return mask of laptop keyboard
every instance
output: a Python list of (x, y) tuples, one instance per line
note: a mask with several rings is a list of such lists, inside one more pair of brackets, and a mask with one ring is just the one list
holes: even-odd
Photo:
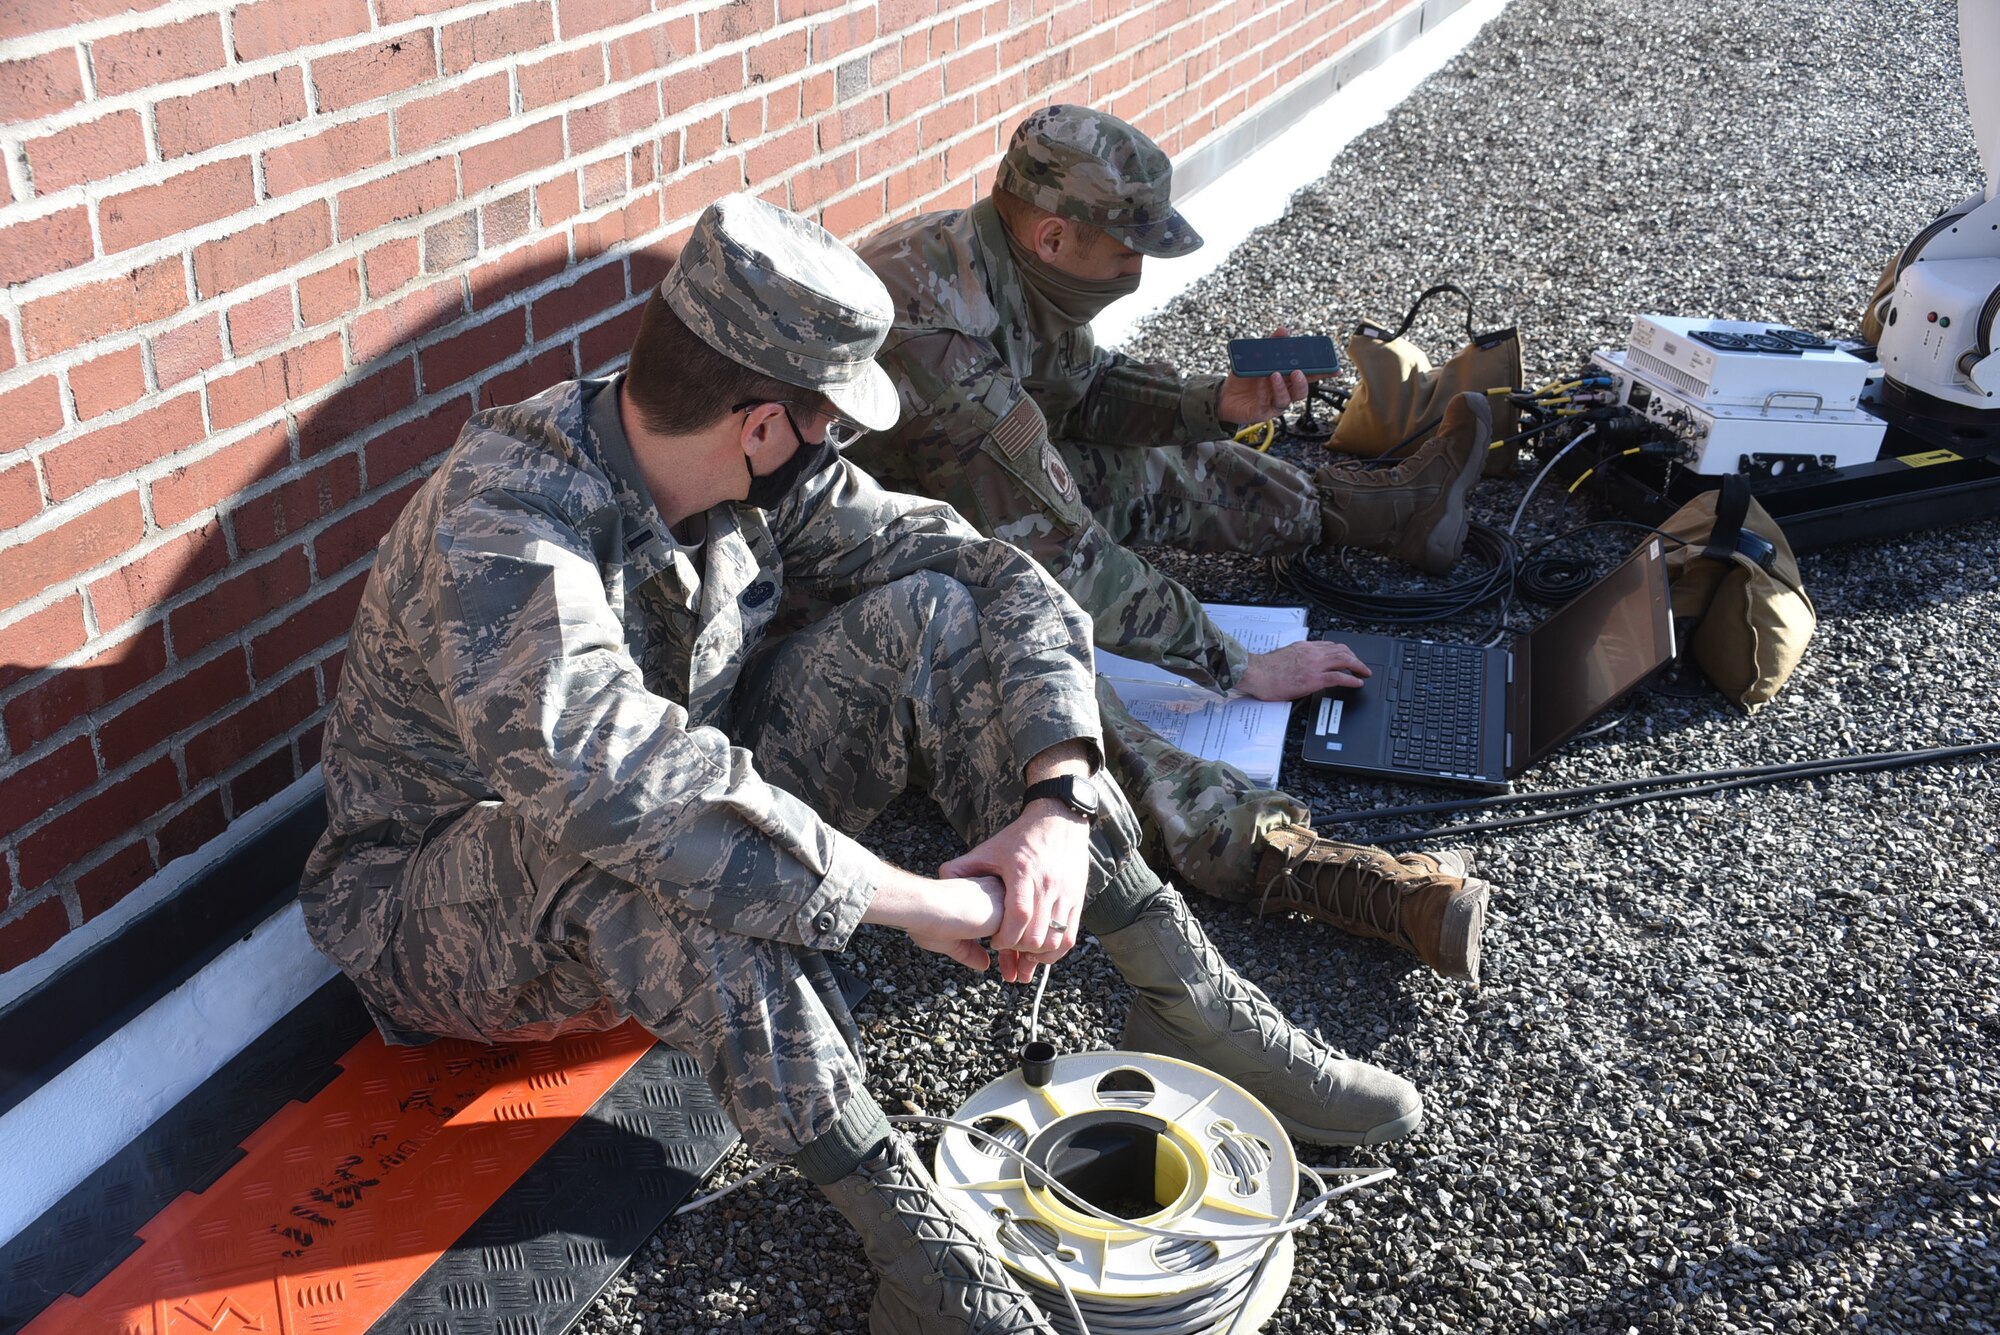
[(1388, 693), (1392, 708), (1389, 727), (1391, 760), (1401, 767), (1468, 775), (1477, 769), (1481, 718), (1481, 652), (1468, 646), (1405, 642), (1392, 669)]

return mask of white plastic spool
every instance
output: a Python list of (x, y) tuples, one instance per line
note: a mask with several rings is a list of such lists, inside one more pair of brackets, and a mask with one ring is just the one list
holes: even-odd
[[(1151, 1054), (1109, 1050), (1056, 1057), (1049, 1084), (1030, 1088), (1017, 1069), (979, 1090), (954, 1117), (1006, 1141), (1078, 1195), (1134, 1223), (1191, 1237), (1174, 1239), (1110, 1223), (1077, 1208), (1031, 1176), (1019, 1161), (957, 1127), (946, 1128), (935, 1151), (934, 1178), (954, 1196), (966, 1223), (1031, 1292), (1053, 1290), (1052, 1265), (1078, 1299), (1137, 1311), (1199, 1301), (1227, 1288), (1249, 1285), (1230, 1330), (1255, 1331), (1275, 1310), (1291, 1277), (1294, 1247), (1289, 1232), (1273, 1243), (1268, 1230), (1284, 1222), (1295, 1204), (1299, 1168), (1288, 1135), (1269, 1111), (1241, 1087), (1196, 1065)], [(1049, 1308), (1068, 1317), (1058, 1294)]]

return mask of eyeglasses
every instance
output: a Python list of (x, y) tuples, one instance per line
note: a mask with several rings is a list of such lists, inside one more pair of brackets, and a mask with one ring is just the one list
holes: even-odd
[[(833, 414), (827, 414), (827, 423), (822, 437), (825, 443), (841, 452), (867, 434), (867, 429), (856, 423)], [(775, 402), (781, 407), (798, 440), (804, 445), (805, 437), (790, 409), (795, 407), (807, 412), (825, 412), (822, 408), (788, 400), (750, 400), (733, 405), (729, 411), (733, 414), (759, 406), (765, 402)]]

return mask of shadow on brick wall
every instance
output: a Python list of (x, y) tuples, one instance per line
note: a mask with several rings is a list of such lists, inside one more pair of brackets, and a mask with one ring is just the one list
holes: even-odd
[[(574, 258), (547, 244), (522, 248), (488, 266), (413, 289), (349, 320), (350, 337), (379, 311), (393, 315), (395, 341), (338, 379), (332, 391), (201, 458), (144, 484), (161, 528), (208, 516), (177, 537), (99, 577), (0, 635), (0, 692), (28, 682), (0, 711), (16, 764), (0, 781), (0, 806), (19, 869), (17, 884), (0, 860), (0, 903), (21, 905), (0, 928), (0, 972), (34, 957), (74, 925), (94, 918), (174, 859), (193, 852), (318, 763), (321, 722), (338, 686), (344, 643), (377, 543), (473, 412), (522, 400), (578, 373), (606, 374), (623, 363), (647, 295), (670, 268), (682, 235), (635, 249), (579, 226)], [(133, 545), (143, 522), (137, 489), (83, 516), (114, 551)], [(88, 592), (101, 634), (124, 637), (91, 659), (65, 668), (47, 667), (85, 645), (82, 595)], [(61, 582), (32, 569), (0, 574), (0, 585)], [(463, 285), (452, 302), (426, 298), (440, 287)]]

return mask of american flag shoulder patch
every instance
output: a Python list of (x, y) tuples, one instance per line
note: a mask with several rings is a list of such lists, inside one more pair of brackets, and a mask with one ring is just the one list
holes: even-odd
[(990, 434), (1003, 453), (1010, 459), (1018, 459), (1029, 447), (1046, 434), (1046, 427), (1041, 412), (1031, 399), (1024, 397), (993, 426)]

